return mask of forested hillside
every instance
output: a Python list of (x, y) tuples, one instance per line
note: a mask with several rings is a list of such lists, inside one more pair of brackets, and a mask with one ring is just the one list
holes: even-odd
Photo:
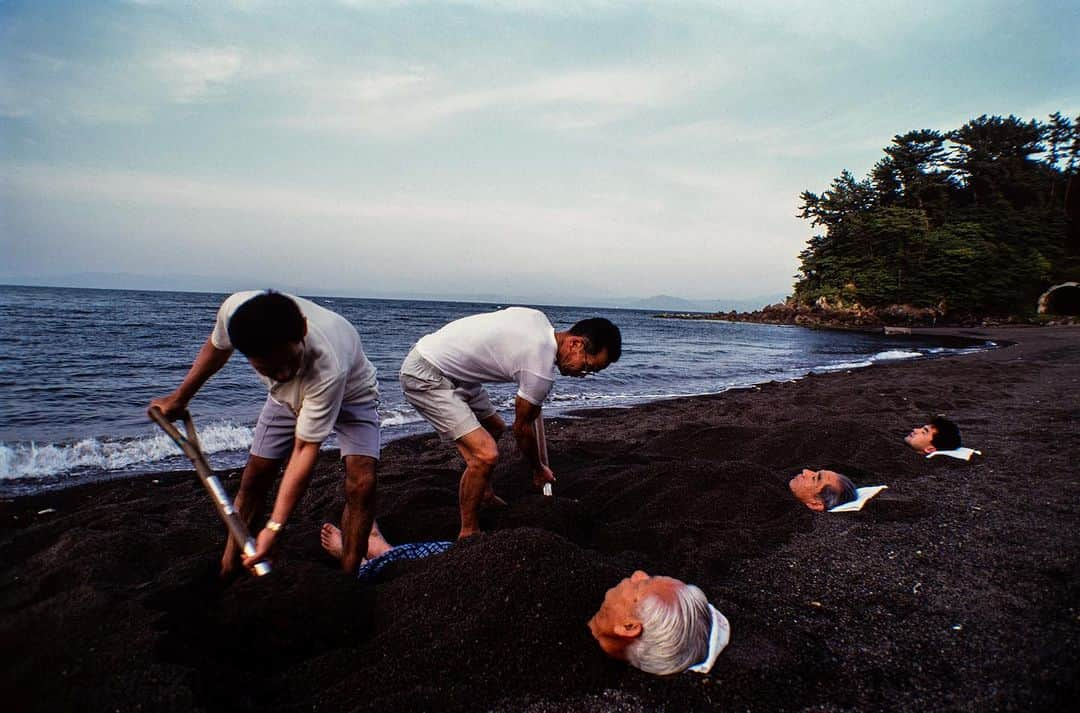
[(824, 297), (830, 302), (875, 307), (902, 305), (933, 309), (939, 315), (1020, 315), (1033, 313), (1039, 295), (1055, 282), (1080, 279), (1080, 180), (1080, 122), (1055, 113), (1046, 122), (983, 115), (949, 131), (922, 129), (895, 136), (867, 177), (859, 181), (846, 169), (823, 193), (803, 192), (800, 215), (821, 231), (801, 254), (801, 266), (793, 297), (797, 303), (810, 304)]

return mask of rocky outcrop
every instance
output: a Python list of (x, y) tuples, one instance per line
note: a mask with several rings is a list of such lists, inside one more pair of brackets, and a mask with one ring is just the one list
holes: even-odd
[(1031, 320), (1021, 317), (1012, 317), (992, 319), (950, 312), (944, 303), (934, 308), (903, 304), (880, 307), (867, 307), (857, 303), (846, 303), (839, 299), (830, 300), (821, 296), (812, 304), (801, 303), (791, 299), (750, 312), (724, 312), (710, 314), (692, 313), (665, 313), (659, 317), (690, 319), (709, 319), (729, 321), (775, 324), (792, 324), (809, 327), (851, 329), (860, 329), (889, 326), (900, 327), (973, 326), (1012, 323), (1026, 323)]

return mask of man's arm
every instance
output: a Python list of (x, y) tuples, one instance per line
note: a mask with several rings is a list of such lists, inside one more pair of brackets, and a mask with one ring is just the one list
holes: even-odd
[(541, 417), (542, 411), (541, 407), (528, 401), (518, 395), (515, 400), (515, 419), (512, 429), (520, 451), (533, 472), (534, 484), (541, 489), (545, 483), (554, 482), (555, 478), (550, 468), (542, 463), (533, 425), (535, 420)]
[(209, 337), (198, 353), (191, 367), (181, 384), (169, 395), (151, 400), (149, 408), (160, 408), (167, 418), (175, 419), (180, 417), (190, 401), (209, 378), (223, 367), (232, 354), (232, 350), (222, 350), (215, 347)]
[[(329, 435), (340, 410), (346, 384), (346, 375), (342, 373), (313, 386), (306, 393), (302, 409), (297, 419), (293, 451), (284, 472), (268, 523), (276, 523), (274, 527), (284, 525), (307, 488), (317, 461), (320, 445)], [(243, 559), (244, 566), (251, 567), (257, 562), (268, 558), (278, 531), (265, 527), (256, 537), (256, 554)]]
[[(268, 523), (272, 522), (279, 526), (286, 523), (297, 503), (306, 491), (316, 464), (321, 444), (302, 440), (297, 438), (290, 458), (285, 470)], [(243, 564), (247, 567), (253, 567), (255, 563), (267, 559), (278, 533), (269, 527), (265, 527), (257, 535), (256, 551), (252, 556), (243, 558)]]

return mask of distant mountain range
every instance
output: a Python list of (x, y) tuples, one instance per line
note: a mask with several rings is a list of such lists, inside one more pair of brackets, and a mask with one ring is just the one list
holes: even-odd
[[(554, 297), (550, 295), (516, 295), (485, 293), (466, 294), (460, 293), (382, 292), (360, 294), (353, 290), (324, 287), (313, 289), (300, 285), (277, 285), (279, 289), (296, 294), (384, 299), (405, 299), (488, 303), (497, 305), (514, 304), (581, 306), (650, 310), (669, 312), (702, 312), (751, 311), (784, 300), (787, 296), (781, 293), (751, 297), (704, 300), (694, 300), (663, 294), (644, 298), (636, 297), (600, 298), (577, 295)], [(0, 283), (19, 285), (155, 291), (175, 291), (224, 293), (253, 288), (247, 280), (183, 274), (151, 275), (132, 273), (72, 273), (62, 275), (18, 277), (0, 275)]]
[[(642, 299), (634, 298), (626, 298), (619, 300), (613, 300), (611, 306), (672, 312), (705, 312), (750, 311), (759, 309), (767, 305), (782, 302), (786, 299), (786, 295), (777, 293), (749, 298), (737, 298), (706, 300), (691, 300), (669, 295), (658, 295)], [(591, 303), (597, 306), (608, 306), (602, 300)]]

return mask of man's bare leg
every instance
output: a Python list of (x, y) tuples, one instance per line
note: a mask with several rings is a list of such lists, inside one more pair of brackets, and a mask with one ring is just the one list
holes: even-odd
[[(497, 442), (506, 429), (506, 425), (502, 418), (496, 413), (480, 421), (482, 427), (492, 436), (493, 440)], [(507, 507), (507, 502), (495, 494), (490, 478), (482, 500), (482, 507)]]
[[(250, 455), (242, 475), (240, 487), (234, 502), (233, 506), (249, 529), (255, 516), (261, 508), (268, 492), (280, 470), (283, 460), (263, 458), (254, 454)], [(221, 561), (220, 576), (227, 579), (241, 566), (240, 557), (242, 547), (229, 536)], [(253, 537), (259, 534), (252, 532)]]
[(457, 439), (456, 445), (467, 465), (459, 485), (459, 501), (461, 517), (461, 528), (458, 535), (459, 539), (479, 533), (479, 511), (485, 496), (491, 489), (491, 476), (499, 456), (496, 442), (485, 428), (478, 428)]
[(506, 430), (506, 422), (496, 413), (487, 417), (480, 421), (481, 425), (492, 437), (496, 442)]
[(341, 517), (342, 549), (341, 557), (342, 569), (347, 572), (356, 572), (366, 552), (374, 521), (376, 490), (376, 472), (377, 460), (368, 456), (353, 455), (345, 457), (345, 506)]
[[(323, 523), (320, 534), (320, 540), (323, 547), (326, 552), (337, 559), (341, 559), (343, 546), (342, 531), (331, 523)], [(377, 524), (373, 522), (371, 531), (368, 540), (368, 546), (366, 554), (366, 559), (374, 559), (391, 550), (393, 546), (382, 536)]]

